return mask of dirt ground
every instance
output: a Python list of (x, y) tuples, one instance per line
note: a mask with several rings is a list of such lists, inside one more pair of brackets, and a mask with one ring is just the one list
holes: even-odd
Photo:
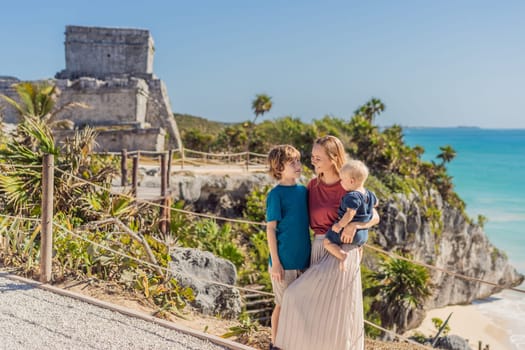
[[(155, 305), (144, 298), (123, 289), (119, 285), (110, 283), (90, 280), (86, 281), (68, 281), (57, 284), (54, 286), (92, 297), (101, 300), (158, 317)], [(171, 315), (162, 318), (195, 330), (215, 335), (220, 336), (230, 331), (230, 328), (240, 324), (234, 320), (226, 320), (200, 314), (188, 308), (180, 315)], [(229, 339), (254, 347), (256, 349), (266, 350), (269, 346), (270, 332), (270, 327), (259, 326), (256, 332), (239, 338), (233, 337)], [(392, 342), (384, 342), (368, 339), (365, 340), (365, 349), (370, 350), (416, 350), (425, 349), (423, 347), (406, 343)]]

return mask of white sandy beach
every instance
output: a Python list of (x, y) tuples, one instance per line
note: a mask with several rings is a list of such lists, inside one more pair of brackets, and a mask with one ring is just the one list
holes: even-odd
[(450, 306), (438, 309), (434, 309), (427, 312), (427, 315), (421, 326), (406, 333), (410, 335), (417, 331), (426, 335), (435, 335), (437, 331), (432, 322), (432, 318), (436, 317), (445, 321), (449, 314), (453, 313), (449, 321), (450, 329), (449, 334), (453, 334), (458, 335), (469, 340), (472, 349), (478, 350), (478, 342), (482, 340), (483, 348), (489, 343), (491, 350), (509, 350), (514, 349), (504, 320), (496, 321), (484, 315), (480, 310), (478, 305), (467, 305), (463, 306)]

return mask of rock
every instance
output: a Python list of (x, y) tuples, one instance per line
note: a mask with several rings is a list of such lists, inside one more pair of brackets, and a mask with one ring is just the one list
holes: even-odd
[[(439, 221), (442, 225), (442, 229), (435, 230), (431, 221), (425, 216), (417, 194), (406, 195), (402, 194), (397, 194), (392, 198), (383, 202), (379, 209), (381, 221), (376, 231), (375, 243), (390, 251), (410, 252), (414, 260), (427, 263), (460, 274), (493, 282), (506, 286), (518, 285), (524, 278), (510, 265), (505, 254), (491, 244), (481, 227), (467, 221), (463, 213), (458, 209), (450, 207), (437, 193), (433, 193), (434, 200), (440, 213)], [(436, 287), (432, 297), (426, 300), (425, 309), (437, 308), (453, 304), (467, 304), (476, 299), (481, 299), (499, 291), (497, 287), (454, 277), (441, 271), (432, 271), (432, 283)]]
[[(435, 190), (429, 190), (430, 201), (434, 203), (438, 214), (434, 222), (430, 220), (422, 198), (415, 191), (409, 194), (396, 193), (390, 198), (380, 199), (380, 206), (378, 210), (381, 216), (381, 223), (374, 229), (373, 242), (385, 250), (395, 252), (409, 252), (411, 257), (415, 260), (464, 275), (481, 279), (507, 286), (517, 286), (523, 281), (523, 277), (510, 264), (504, 253), (491, 244), (481, 227), (469, 221), (459, 209), (450, 207)], [(246, 196), (252, 189), (276, 183), (267, 174), (192, 175), (188, 174), (179, 174), (171, 178), (171, 193), (175, 200), (183, 200), (198, 212), (206, 212), (225, 217), (240, 218), (246, 206)], [(423, 310), (458, 304), (470, 304), (473, 300), (484, 298), (499, 291), (496, 287), (455, 277), (439, 271), (431, 271), (433, 289), (433, 295), (424, 303)], [(418, 326), (423, 317), (422, 309), (412, 313), (401, 328)], [(364, 263), (369, 269), (377, 269), (372, 259), (367, 259), (366, 249)]]
[(447, 336), (438, 338), (437, 342), (436, 343), (436, 347), (440, 349), (453, 350), (472, 350), (472, 349), (469, 345), (467, 340), (463, 338), (456, 335), (449, 335)]
[(234, 285), (236, 281), (236, 270), (234, 265), (230, 261), (214, 256), (212, 253), (201, 251), (197, 249), (176, 247), (172, 249), (171, 256), (172, 260), (169, 264), (169, 268), (173, 272), (173, 276), (184, 286), (188, 286), (192, 288), (196, 296), (195, 300), (192, 305), (204, 314), (213, 315), (219, 315), (225, 318), (235, 318), (241, 313), (241, 297), (238, 289), (220, 285), (212, 282), (216, 282), (229, 285)]
[(160, 171), (160, 168), (153, 168), (149, 169), (145, 171), (146, 175), (151, 176), (158, 176)]
[(241, 217), (246, 205), (246, 195), (252, 190), (257, 187), (276, 183), (267, 174), (229, 174), (227, 175), (198, 175), (190, 176), (186, 175), (180, 176), (181, 175), (174, 176), (170, 179), (171, 185), (172, 196), (174, 200), (183, 200), (197, 212), (203, 212), (212, 213), (220, 216), (236, 218)]

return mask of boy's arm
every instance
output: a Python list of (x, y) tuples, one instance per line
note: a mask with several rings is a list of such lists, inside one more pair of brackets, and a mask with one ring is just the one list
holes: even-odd
[(275, 279), (279, 282), (283, 281), (284, 275), (284, 270), (279, 259), (277, 243), (276, 232), (277, 221), (269, 221), (266, 227), (267, 239), (269, 247), (272, 264), (270, 271), (271, 277)]
[(349, 224), (355, 215), (356, 211), (356, 210), (349, 208), (347, 210), (341, 219), (332, 226), (332, 230), (338, 233), (347, 225)]
[(367, 229), (378, 224), (380, 222), (380, 218), (378, 212), (374, 207), (373, 211), (373, 215), (370, 221), (366, 222), (354, 222), (350, 223), (344, 227), (343, 233), (341, 235), (341, 241), (344, 243), (351, 243), (355, 234), (358, 229)]

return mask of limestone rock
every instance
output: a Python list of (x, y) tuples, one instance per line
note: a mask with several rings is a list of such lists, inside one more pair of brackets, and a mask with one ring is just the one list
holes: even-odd
[[(456, 273), (481, 279), (507, 286), (515, 286), (523, 282), (523, 277), (510, 265), (507, 256), (491, 243), (481, 227), (469, 221), (460, 210), (450, 207), (436, 191), (429, 193), (439, 212), (439, 217), (433, 222), (428, 218), (418, 194), (395, 194), (393, 198), (381, 200), (378, 210), (382, 220), (374, 230), (374, 243), (380, 245), (384, 250), (396, 252), (409, 252), (414, 260), (427, 263)], [(270, 177), (264, 174), (248, 175), (237, 174), (221, 175), (193, 175), (185, 174), (171, 177), (171, 189), (174, 199), (182, 199), (196, 211), (213, 213), (217, 215), (237, 218), (241, 217), (246, 205), (245, 196), (255, 187), (274, 183)], [(429, 309), (458, 304), (468, 304), (474, 300), (486, 297), (499, 291), (496, 287), (454, 277), (448, 274), (432, 270), (431, 275), (434, 288), (432, 297), (427, 300), (424, 309)], [(420, 312), (413, 312), (405, 326), (409, 328), (416, 327), (421, 321), (424, 315)], [(370, 265), (365, 252), (363, 263), (374, 270), (377, 266)], [(441, 226), (436, 229), (435, 225)]]
[(213, 213), (220, 216), (240, 218), (246, 206), (246, 195), (256, 187), (262, 186), (275, 183), (267, 174), (232, 174), (230, 175), (200, 175), (196, 176), (188, 175), (180, 175), (174, 176), (170, 179), (171, 185), (172, 196), (174, 200), (183, 200), (192, 207), (195, 211)]
[(472, 349), (469, 345), (467, 340), (463, 338), (456, 335), (449, 335), (447, 336), (438, 338), (437, 342), (436, 343), (436, 348), (440, 349), (453, 350), (472, 350)]
[[(428, 218), (421, 214), (423, 210), (420, 206), (417, 195), (409, 195), (397, 194), (395, 198), (384, 202), (380, 208), (381, 222), (378, 226), (376, 243), (380, 244), (386, 251), (409, 251), (415, 260), (427, 263), (460, 274), (489, 281), (506, 286), (518, 285), (524, 279), (509, 263), (504, 253), (491, 244), (480, 226), (468, 222), (462, 212), (446, 204), (437, 193), (433, 193), (438, 208), (441, 214), (438, 221), (442, 224), (442, 230), (436, 230), (431, 226), (437, 224), (431, 222)], [(486, 297), (499, 291), (496, 287), (455, 277), (440, 271), (431, 271), (432, 281), (437, 288), (431, 299), (427, 301), (426, 308), (435, 308), (453, 304), (465, 304), (477, 299)]]
[(202, 313), (210, 315), (219, 315), (226, 318), (234, 318), (240, 314), (241, 310), (241, 296), (237, 289), (217, 284), (213, 282), (229, 285), (234, 285), (236, 281), (236, 270), (234, 265), (230, 261), (215, 256), (211, 253), (189, 248), (177, 248), (172, 249), (171, 255), (172, 260), (168, 265), (174, 276), (183, 286), (188, 286), (192, 288), (196, 296), (193, 306), (197, 308)]

